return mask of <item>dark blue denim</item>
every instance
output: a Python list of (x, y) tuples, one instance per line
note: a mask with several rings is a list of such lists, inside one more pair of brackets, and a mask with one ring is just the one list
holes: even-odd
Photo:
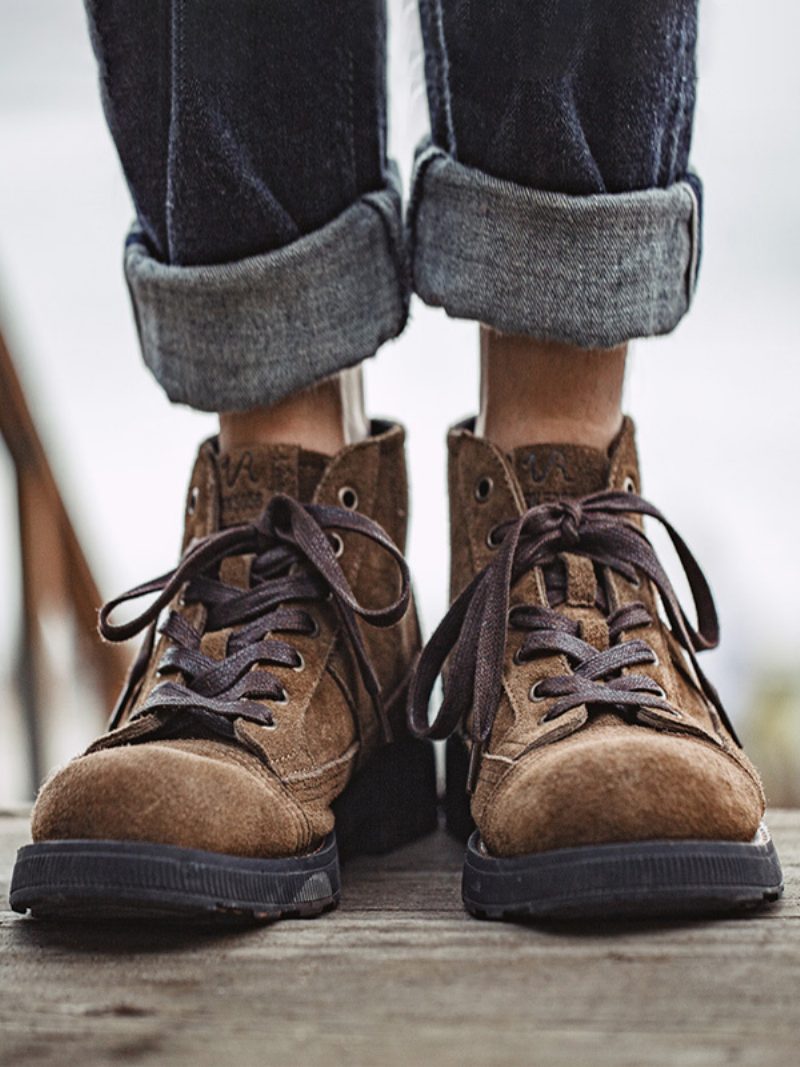
[(282, 247), (328, 222), (364, 193), (384, 187), (387, 182), (385, 72), (386, 15), (383, 0), (172, 0), (86, 0), (94, 49), (98, 59), (105, 112), (133, 198), (141, 228), (153, 253), (163, 262), (181, 265), (223, 263)]
[(418, 151), (408, 219), (413, 288), (426, 303), (443, 308), (453, 317), (477, 319), (502, 331), (599, 349), (672, 330), (691, 305), (700, 259), (701, 184), (688, 170), (696, 83), (697, 0), (424, 0), (419, 0), (426, 51), (426, 70), (432, 129), (430, 142)]
[[(385, 9), (383, 0), (147, 0), (86, 0), (107, 115), (145, 236), (158, 259), (180, 265), (220, 263), (281, 247), (324, 224), (363, 194), (386, 185)], [(433, 140), (450, 155), (466, 165), (531, 188), (575, 194), (610, 193), (667, 186), (687, 175), (694, 103), (697, 0), (420, 0)]]
[(419, 0), (433, 134), (418, 153), (405, 225), (397, 175), (386, 153), (386, 0), (86, 0), (108, 120), (139, 217), (127, 243), (126, 267), (144, 359), (171, 399), (207, 410), (232, 410), (271, 403), (370, 356), (404, 328), (412, 288), (429, 304), (502, 330), (589, 347), (606, 347), (673, 329), (692, 302), (699, 252), (699, 183), (687, 172), (695, 94), (696, 0)]
[(697, 0), (499, 0), (419, 0), (427, 52), (425, 56), (433, 142), (463, 164), (537, 190), (583, 195), (665, 188), (687, 176), (695, 97), (696, 68)]

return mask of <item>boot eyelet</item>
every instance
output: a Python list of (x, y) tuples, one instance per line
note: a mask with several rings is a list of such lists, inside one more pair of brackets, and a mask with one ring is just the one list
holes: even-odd
[(634, 494), (636, 493), (636, 486), (634, 480), (629, 476), (625, 478), (623, 484), (623, 488), (624, 492)]
[(486, 502), (491, 494), (494, 484), (492, 478), (488, 476), (482, 476), (476, 483), (474, 491), (475, 499), (480, 503)]
[(273, 703), (280, 705), (285, 705), (289, 703), (289, 695), (285, 688), (281, 692), (281, 696), (277, 698), (273, 698)]
[(667, 696), (666, 691), (659, 685), (656, 691), (655, 690), (653, 695), (657, 696), (658, 698), (666, 700)]
[(262, 726), (263, 730), (264, 729), (272, 731), (277, 730), (278, 726), (277, 721), (273, 720), (271, 722), (259, 724)]
[(343, 508), (347, 510), (356, 510), (359, 502), (359, 498), (355, 489), (349, 486), (342, 486), (338, 492), (338, 499)]
[(291, 668), (294, 672), (300, 673), (304, 671), (306, 664), (305, 660), (301, 652), (295, 650), (297, 656), (299, 661), (296, 665)]
[(486, 538), (486, 545), (491, 549), (497, 549), (502, 542), (502, 538), (498, 533), (498, 527), (494, 526), (488, 532)]
[(512, 657), (512, 661), (515, 666), (520, 666), (527, 662), (526, 660), (521, 657), (521, 649), (517, 649)]
[(335, 558), (339, 558), (343, 555), (344, 549), (344, 544), (342, 539), (338, 533), (333, 532), (329, 535), (331, 540), (334, 551)]
[(189, 517), (193, 516), (196, 512), (199, 499), (199, 488), (194, 485), (191, 489), (188, 500), (186, 512)]
[(318, 638), (321, 632), (321, 630), (318, 621), (314, 618), (312, 618), (312, 628), (307, 636), (312, 639)]
[(543, 696), (539, 695), (538, 691), (543, 679), (540, 679), (532, 685), (529, 691), (528, 697), (531, 702), (536, 703), (543, 702), (546, 698)]

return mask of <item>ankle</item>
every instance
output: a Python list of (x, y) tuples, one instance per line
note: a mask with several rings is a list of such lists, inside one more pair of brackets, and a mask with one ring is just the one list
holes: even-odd
[(241, 412), (220, 413), (220, 446), (223, 452), (249, 445), (291, 444), (330, 455), (337, 453), (344, 445), (368, 436), (368, 421), (364, 413), (360, 368), (354, 368), (297, 393), (270, 407), (260, 407)]
[(621, 405), (627, 346), (604, 350), (592, 350), (498, 333), (486, 327), (481, 327), (482, 400), (476, 431), (506, 451), (522, 445), (544, 443), (573, 443), (606, 451), (623, 425)]

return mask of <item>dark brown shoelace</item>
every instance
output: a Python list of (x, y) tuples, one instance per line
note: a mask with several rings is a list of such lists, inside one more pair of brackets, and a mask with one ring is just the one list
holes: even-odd
[[(623, 711), (627, 708), (655, 708), (680, 718), (655, 681), (644, 674), (621, 673), (624, 669), (658, 661), (648, 643), (638, 638), (620, 640), (625, 632), (653, 622), (645, 605), (637, 601), (607, 615), (610, 647), (603, 652), (580, 639), (578, 625), (552, 608), (559, 598), (550, 575), (562, 551), (585, 557), (602, 568), (609, 568), (635, 584), (641, 574), (655, 585), (674, 635), (688, 655), (702, 690), (734, 738), (735, 734), (715, 690), (699, 668), (695, 653), (718, 644), (718, 623), (711, 592), (699, 566), (678, 533), (657, 509), (636, 494), (606, 490), (580, 499), (541, 504), (496, 528), (497, 554), (456, 599), (425, 648), (414, 679), (409, 706), (412, 729), (418, 736), (439, 739), (449, 736), (472, 712), (473, 776), (490, 736), (501, 697), (508, 626), (528, 631), (516, 658), (523, 661), (539, 654), (562, 654), (570, 661), (571, 673), (544, 678), (535, 686), (537, 698), (555, 698), (545, 717), (549, 722), (583, 704)], [(640, 528), (625, 518), (626, 514), (648, 515), (664, 525), (687, 576), (697, 615), (697, 628), (690, 624), (648, 538)], [(523, 574), (535, 567), (543, 567), (551, 606), (509, 606), (511, 589)], [(428, 707), (433, 687), (449, 656), (443, 702), (432, 724), (428, 723)]]
[[(233, 736), (233, 719), (242, 718), (264, 725), (273, 725), (273, 710), (262, 701), (284, 702), (287, 696), (279, 679), (267, 669), (268, 665), (300, 668), (303, 660), (284, 634), (315, 634), (317, 623), (303, 604), (329, 599), (335, 607), (355, 656), (365, 685), (388, 738), (388, 724), (383, 710), (379, 683), (371, 665), (356, 620), (358, 616), (372, 626), (387, 627), (402, 619), (409, 603), (410, 584), (407, 566), (398, 548), (378, 524), (362, 514), (334, 506), (300, 503), (285, 495), (275, 495), (257, 521), (216, 532), (190, 546), (175, 569), (110, 601), (100, 611), (99, 626), (102, 636), (111, 641), (124, 641), (147, 628), (147, 634), (111, 721), (111, 729), (118, 725), (131, 697), (144, 675), (153, 649), (159, 616), (181, 589), (184, 604), (200, 604), (205, 608), (203, 629), (196, 629), (184, 616), (173, 610), (159, 629), (171, 642), (159, 665), (159, 672), (180, 673), (182, 681), (164, 680), (156, 686), (136, 714), (154, 712), (203, 726), (221, 735)], [(330, 542), (340, 531), (359, 534), (380, 547), (394, 559), (400, 574), (400, 596), (387, 606), (371, 610), (357, 601)], [(249, 589), (243, 589), (224, 583), (219, 574), (220, 563), (228, 557), (252, 554)], [(224, 659), (212, 659), (199, 650), (204, 633), (238, 627), (229, 637)], [(158, 595), (141, 614), (127, 623), (113, 624), (109, 616), (123, 603), (154, 593)]]

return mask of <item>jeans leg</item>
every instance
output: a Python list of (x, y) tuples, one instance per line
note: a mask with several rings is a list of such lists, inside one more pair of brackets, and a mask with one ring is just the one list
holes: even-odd
[(699, 251), (699, 181), (688, 170), (694, 104), (697, 0), (498, 0), (490, 5), (471, 0), (420, 0), (433, 139), (418, 152), (409, 222), (413, 245), (413, 281), (422, 298), (456, 316), (479, 319), (502, 330), (593, 347), (615, 345), (633, 337), (670, 331), (688, 309), (695, 283)]
[(270, 403), (373, 354), (383, 341), (398, 334), (406, 321), (408, 291), (397, 180), (386, 155), (386, 0), (304, 0), (303, 4), (259, 0), (86, 0), (106, 115), (135, 205), (138, 219), (126, 246), (126, 269), (145, 360), (171, 398), (207, 410), (231, 410)]

